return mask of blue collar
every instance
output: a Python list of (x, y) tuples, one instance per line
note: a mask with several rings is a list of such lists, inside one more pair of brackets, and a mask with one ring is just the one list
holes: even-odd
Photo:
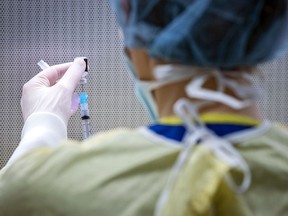
[[(163, 136), (167, 138), (181, 142), (186, 132), (186, 130), (185, 126), (181, 125), (170, 125), (156, 124), (158, 123), (150, 125), (149, 124), (148, 128), (157, 134)], [(255, 127), (253, 126), (244, 125), (224, 124), (206, 124), (206, 127), (212, 131), (217, 135), (221, 137), (227, 135), (231, 133), (238, 132), (240, 131), (249, 129)]]
[[(214, 113), (210, 113), (202, 116), (201, 117), (207, 128), (219, 136), (222, 137), (229, 134), (245, 130), (250, 129), (256, 126), (260, 123), (259, 121), (246, 116), (235, 114)], [(173, 140), (181, 142), (186, 132), (186, 128), (177, 117), (167, 117), (169, 118), (161, 119), (155, 123), (148, 126), (150, 130), (157, 134)]]

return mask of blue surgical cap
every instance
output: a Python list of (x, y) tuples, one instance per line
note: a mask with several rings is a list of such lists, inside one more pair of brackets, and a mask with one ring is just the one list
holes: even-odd
[(112, 5), (115, 10), (118, 21), (123, 31), (125, 39), (125, 46), (129, 48), (146, 48), (152, 58), (165, 60), (170, 62), (207, 67), (213, 67), (228, 68), (242, 66), (251, 66), (271, 59), (288, 52), (288, 0), (110, 0)]

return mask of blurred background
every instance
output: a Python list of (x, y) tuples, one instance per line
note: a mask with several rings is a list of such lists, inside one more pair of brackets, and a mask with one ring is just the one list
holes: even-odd
[[(3, 167), (20, 141), (23, 123), (20, 104), (22, 85), (35, 75), (41, 70), (37, 64), (42, 59), (50, 65), (73, 61), (76, 56), (87, 56), (89, 63), (89, 72), (88, 83), (85, 88), (90, 97), (89, 104), (93, 134), (106, 130), (119, 127), (129, 127), (133, 128), (150, 123), (151, 119), (134, 95), (133, 82), (128, 75), (123, 50), (123, 46), (115, 19), (107, 0), (1, 0), (0, 5), (0, 28), (1, 32), (0, 43), (1, 50), (0, 55), (1, 60), (0, 67), (1, 74), (0, 85), (0, 120), (0, 168)], [(266, 90), (257, 104), (262, 108), (264, 117), (274, 121), (278, 121), (284, 124), (288, 122), (287, 112), (288, 97), (286, 93), (288, 89), (288, 55), (278, 60), (259, 65), (260, 73), (259, 80), (262, 88)], [(79, 111), (69, 122), (68, 135), (70, 139), (82, 140), (82, 131)]]

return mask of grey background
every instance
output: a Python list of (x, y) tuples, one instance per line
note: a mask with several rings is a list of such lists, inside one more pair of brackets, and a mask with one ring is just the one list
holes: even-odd
[[(117, 127), (136, 127), (149, 123), (150, 118), (134, 96), (133, 89), (133, 83), (128, 74), (122, 51), (123, 45), (119, 37), (117, 26), (111, 10), (106, 0), (1, 0), (0, 5), (0, 24), (1, 34), (0, 41), (1, 49), (0, 56), (1, 60), (0, 67), (1, 74), (0, 87), (0, 110), (1, 114), (0, 131), (0, 168), (4, 166), (6, 162), (18, 144), (20, 140), (23, 123), (20, 105), (22, 85), (40, 71), (37, 62), (42, 59), (51, 65), (71, 61), (78, 56), (85, 56), (89, 58), (90, 74), (86, 89), (90, 96), (89, 106), (93, 125), (93, 133)], [(268, 90), (259, 101), (259, 106), (263, 108), (264, 117), (284, 123), (288, 122), (287, 115), (287, 80), (288, 58), (284, 57), (279, 60), (267, 63), (259, 66), (265, 78), (261, 78), (261, 86)], [(82, 140), (82, 135), (79, 111), (69, 122), (68, 134), (71, 139)]]

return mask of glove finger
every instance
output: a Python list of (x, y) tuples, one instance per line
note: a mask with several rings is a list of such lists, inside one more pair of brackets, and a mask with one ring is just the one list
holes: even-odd
[(84, 72), (86, 65), (85, 61), (83, 59), (77, 58), (75, 60), (62, 77), (57, 84), (61, 85), (67, 88), (70, 92), (74, 92), (74, 91), (82, 77), (82, 75)]
[(54, 65), (42, 71), (32, 78), (31, 81), (35, 83), (38, 83), (47, 87), (53, 86), (56, 82), (56, 81), (60, 79), (67, 70), (72, 64), (72, 62), (68, 63), (66, 63), (55, 65)]

